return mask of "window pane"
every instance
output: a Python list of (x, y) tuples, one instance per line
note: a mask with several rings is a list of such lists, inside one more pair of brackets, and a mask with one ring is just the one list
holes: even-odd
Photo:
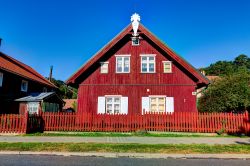
[(149, 72), (154, 72), (154, 63), (149, 63)]
[(115, 104), (114, 107), (114, 111), (115, 113), (119, 113), (120, 111), (120, 104)]
[(124, 72), (129, 72), (129, 64), (130, 66), (129, 62), (129, 59), (130, 58), (126, 57), (124, 59)]
[(156, 103), (156, 98), (150, 98), (151, 102), (152, 103)]
[(120, 72), (122, 72), (122, 57), (117, 57), (117, 63), (116, 67), (117, 65), (117, 70), (115, 71)]
[(112, 98), (106, 98), (107, 103), (112, 103)]
[(142, 72), (147, 72), (147, 64), (146, 63), (142, 63)]
[(159, 98), (158, 100), (159, 104), (164, 104), (165, 102), (165, 98)]
[(155, 57), (149, 57), (149, 61), (152, 62), (154, 62)]
[(147, 63), (147, 57), (142, 57), (142, 63)]
[(114, 98), (114, 101), (115, 103), (120, 102), (120, 98)]

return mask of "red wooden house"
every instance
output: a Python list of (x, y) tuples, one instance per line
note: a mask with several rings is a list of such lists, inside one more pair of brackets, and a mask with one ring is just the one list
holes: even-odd
[(205, 86), (209, 84), (209, 80), (191, 65), (172, 50), (141, 24), (139, 25), (140, 17), (136, 14), (131, 17), (132, 24), (129, 25), (103, 48), (98, 52), (67, 80), (67, 84), (73, 86), (78, 87), (78, 113), (88, 112), (99, 113), (108, 113), (141, 114), (145, 112), (175, 112), (186, 111), (190, 112), (197, 111), (196, 104), (196, 89)]

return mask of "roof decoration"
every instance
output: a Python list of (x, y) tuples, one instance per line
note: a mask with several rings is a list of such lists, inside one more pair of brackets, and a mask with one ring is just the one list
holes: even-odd
[(133, 29), (134, 34), (133, 32), (133, 36), (138, 36), (138, 33), (137, 33), (139, 26), (140, 18), (139, 14), (135, 13), (131, 16), (132, 27)]

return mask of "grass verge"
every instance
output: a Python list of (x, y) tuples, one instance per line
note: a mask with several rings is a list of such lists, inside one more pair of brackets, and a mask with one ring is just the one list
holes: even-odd
[(187, 154), (192, 153), (218, 153), (231, 154), (229, 153), (238, 154), (250, 154), (250, 145), (214, 145), (196, 144), (188, 145), (180, 144), (176, 145), (170, 144), (159, 144), (155, 145), (139, 144), (112, 144), (90, 143), (0, 143), (0, 151), (47, 151), (70, 152), (111, 152), (142, 153), (183, 153)]

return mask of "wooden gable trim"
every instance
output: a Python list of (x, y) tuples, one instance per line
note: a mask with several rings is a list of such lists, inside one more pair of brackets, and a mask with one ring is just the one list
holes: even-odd
[[(169, 55), (178, 63), (182, 66), (190, 73), (196, 78), (198, 79), (198, 84), (209, 84), (209, 80), (204, 76), (190, 64), (182, 58), (161, 41), (151, 32), (141, 24), (140, 23), (139, 29), (139, 33), (142, 33)], [(116, 36), (106, 45), (98, 52), (93, 56), (76, 72), (66, 81), (66, 84), (74, 84), (77, 78), (92, 65), (114, 46), (124, 37), (128, 34), (131, 34), (131, 30), (132, 30), (131, 24), (130, 24)]]

